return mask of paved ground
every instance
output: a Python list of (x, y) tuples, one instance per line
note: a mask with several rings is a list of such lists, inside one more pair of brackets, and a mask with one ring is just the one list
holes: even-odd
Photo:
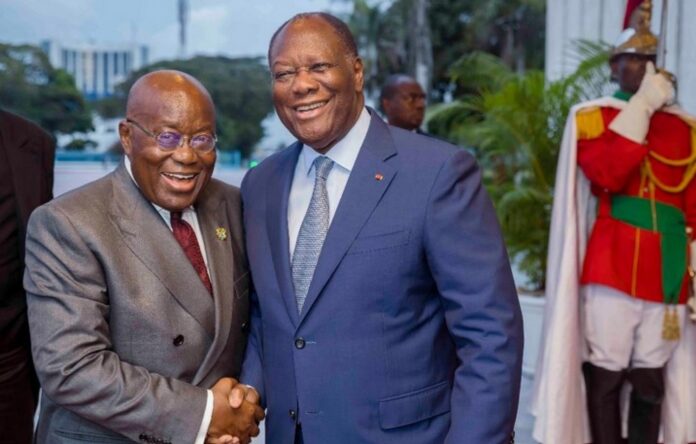
[(519, 407), (515, 429), (516, 435), (516, 443), (521, 444), (538, 444), (532, 437), (533, 421), (533, 417), (529, 411), (531, 404), (533, 384), (531, 377), (523, 376), (520, 397)]

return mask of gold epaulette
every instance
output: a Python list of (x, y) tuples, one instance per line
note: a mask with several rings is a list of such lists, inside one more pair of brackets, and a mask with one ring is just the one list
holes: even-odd
[(579, 110), (576, 114), (576, 122), (578, 134), (578, 140), (594, 139), (600, 136), (605, 130), (601, 109), (600, 107), (591, 107)]

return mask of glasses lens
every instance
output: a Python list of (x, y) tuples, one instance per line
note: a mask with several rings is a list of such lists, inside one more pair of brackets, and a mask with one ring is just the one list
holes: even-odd
[(178, 133), (171, 131), (166, 131), (159, 134), (156, 139), (160, 147), (167, 149), (173, 149), (178, 147), (182, 139), (182, 135)]
[(199, 134), (192, 137), (190, 143), (192, 148), (201, 151), (209, 151), (213, 149), (215, 145), (215, 140), (213, 136), (209, 134)]

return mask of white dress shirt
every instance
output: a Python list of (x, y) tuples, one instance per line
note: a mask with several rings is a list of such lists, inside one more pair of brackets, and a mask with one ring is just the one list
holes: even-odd
[[(329, 224), (331, 222), (342, 196), (361, 147), (366, 137), (370, 122), (370, 115), (364, 107), (356, 123), (345, 136), (324, 155), (333, 161), (334, 165), (328, 175), (326, 183), (329, 202)], [(299, 156), (296, 166), (289, 196), (287, 220), (288, 220), (289, 246), (290, 259), (292, 258), (302, 222), (309, 207), (315, 181), (314, 160), (321, 155), (308, 145), (304, 145)]]
[[(209, 276), (210, 276), (205, 246), (202, 235), (196, 212), (194, 208), (191, 206), (182, 211), (182, 219), (188, 223), (193, 229), (197, 239)], [(194, 444), (203, 444), (212, 418), (213, 408), (213, 394), (211, 390), (207, 390), (207, 397), (206, 406), (201, 425)], [(160, 215), (170, 230), (172, 230), (171, 223), (171, 213), (167, 210), (151, 202), (150, 202)], [(139, 188), (138, 184), (135, 180), (132, 172), (131, 163), (128, 157), (124, 155), (124, 161), (125, 167), (129, 175), (135, 184)]]

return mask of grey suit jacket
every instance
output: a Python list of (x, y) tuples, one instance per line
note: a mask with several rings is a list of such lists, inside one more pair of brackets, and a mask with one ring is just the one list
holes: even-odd
[[(238, 376), (245, 345), (248, 317), (248, 278), (242, 231), (239, 189), (212, 179), (196, 204), (215, 296), (210, 296), (171, 232), (153, 206), (144, 199), (122, 164), (111, 174), (40, 207), (31, 216), (27, 237), (25, 282), (34, 361), (43, 390), (41, 413), (36, 438), (38, 443), (166, 442), (186, 444), (193, 443), (206, 408), (206, 390), (222, 376)], [(217, 228), (225, 228), (226, 236), (216, 235)]]

